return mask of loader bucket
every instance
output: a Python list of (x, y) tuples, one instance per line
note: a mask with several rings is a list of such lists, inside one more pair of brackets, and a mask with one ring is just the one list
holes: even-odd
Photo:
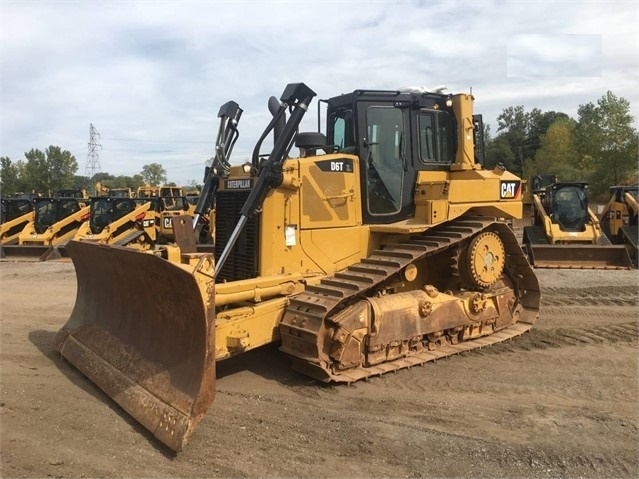
[(77, 296), (70, 318), (56, 336), (55, 346), (63, 356), (162, 442), (175, 451), (180, 451), (215, 397), (213, 262), (212, 255), (190, 255), (192, 266), (170, 262), (158, 256), (128, 248), (72, 241), (65, 247), (74, 264), (77, 278)]
[(595, 269), (631, 269), (631, 260), (625, 247), (616, 245), (603, 245), (545, 244), (528, 244), (529, 255), (531, 264), (535, 267), (540, 268)]

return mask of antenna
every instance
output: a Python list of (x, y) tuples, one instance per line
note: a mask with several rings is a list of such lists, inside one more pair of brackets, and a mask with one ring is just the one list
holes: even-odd
[(101, 171), (98, 150), (102, 149), (102, 144), (99, 142), (100, 134), (91, 122), (89, 130), (90, 136), (88, 147), (87, 162), (86, 164), (85, 175), (91, 180), (95, 175)]

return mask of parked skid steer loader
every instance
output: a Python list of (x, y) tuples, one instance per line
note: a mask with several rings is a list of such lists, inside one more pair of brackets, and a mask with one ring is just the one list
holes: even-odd
[(158, 198), (139, 198), (117, 197), (107, 196), (109, 197), (91, 197), (90, 202), (90, 215), (88, 220), (80, 227), (73, 240), (113, 245), (133, 247), (140, 249), (151, 249), (157, 239), (160, 223), (161, 205)]
[(0, 198), (0, 245), (6, 245), (17, 244), (19, 235), (33, 217), (33, 201), (25, 198), (3, 198)]
[(598, 218), (588, 206), (587, 193), (587, 184), (582, 182), (556, 182), (540, 190), (534, 190), (533, 199), (534, 216), (532, 225), (524, 228), (523, 241), (528, 250), (530, 261), (535, 267), (548, 268), (625, 269), (630, 268), (630, 259), (626, 250), (623, 246), (612, 245), (608, 239), (602, 232)]
[(638, 251), (639, 235), (638, 219), (639, 215), (639, 185), (634, 185), (630, 186), (615, 186), (610, 188), (612, 195), (600, 216), (603, 231), (613, 243), (624, 245), (628, 251), (632, 260), (633, 266), (638, 267), (639, 249)]
[(60, 257), (56, 249), (63, 246), (74, 236), (78, 229), (89, 216), (89, 207), (86, 199), (74, 197), (42, 197), (33, 199), (34, 210), (31, 219), (24, 227), (18, 236), (18, 244), (9, 245), (3, 248), (4, 255), (14, 257), (36, 258), (42, 260), (55, 259)]
[[(315, 93), (302, 83), (287, 85), (272, 120), (256, 144), (250, 164), (217, 169), (224, 163), (216, 150), (215, 254), (197, 252), (190, 217), (173, 220), (178, 246), (167, 245), (151, 252), (73, 241), (67, 246), (77, 272), (78, 292), (72, 315), (55, 338), (58, 351), (171, 449), (181, 451), (215, 396), (215, 362), (279, 340), (282, 351), (290, 356), (294, 368), (322, 381), (349, 383), (512, 338), (530, 329), (538, 316), (540, 296), (538, 281), (513, 233), (500, 218), (522, 218), (520, 179), (500, 167), (484, 171), (473, 144), (482, 131), (480, 117), (472, 115), (472, 96), (422, 92), (359, 90), (325, 100), (327, 133), (297, 133), (297, 129)], [(275, 145), (268, 156), (260, 155), (261, 144), (274, 129)], [(294, 143), (301, 150), (298, 159), (288, 155)]]

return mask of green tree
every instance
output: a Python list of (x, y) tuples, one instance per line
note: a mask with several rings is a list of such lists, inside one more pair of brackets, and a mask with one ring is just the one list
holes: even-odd
[(592, 103), (579, 106), (578, 111), (579, 122), (576, 133), (577, 142), (582, 161), (592, 162), (592, 173), (590, 177), (591, 191), (595, 194), (603, 194), (608, 191), (608, 187), (628, 181), (635, 183), (637, 179), (638, 133), (632, 126), (633, 121), (628, 100), (614, 95), (611, 90), (598, 100), (596, 105)]
[(137, 188), (144, 185), (144, 181), (141, 175), (137, 174), (139, 175), (129, 176), (121, 175), (114, 178), (113, 181), (109, 182), (109, 185), (114, 188), (130, 188), (133, 190), (137, 190)]
[(37, 149), (32, 149), (25, 154), (26, 162), (24, 168), (24, 180), (30, 185), (31, 189), (44, 194), (55, 194), (55, 190), (71, 188), (74, 186), (74, 175), (78, 168), (78, 164), (75, 158), (69, 151), (60, 149), (60, 147), (51, 145), (43, 152)]
[(572, 181), (585, 180), (587, 173), (580, 165), (579, 156), (576, 146), (575, 137), (576, 122), (574, 120), (561, 118), (550, 126), (540, 140), (541, 145), (535, 155), (534, 162), (526, 172), (529, 177), (540, 174), (553, 174), (558, 177), (560, 181)]
[(503, 135), (499, 135), (496, 139), (490, 139), (486, 142), (485, 151), (485, 160), (484, 167), (488, 169), (492, 169), (498, 164), (502, 164), (510, 171), (515, 171), (518, 169), (516, 165), (516, 158), (508, 141)]
[[(513, 166), (511, 170), (526, 177), (526, 172), (534, 169), (533, 162), (537, 151), (541, 145), (541, 139), (548, 129), (556, 120), (570, 118), (564, 113), (554, 111), (542, 112), (539, 108), (534, 108), (527, 113), (522, 105), (504, 108), (498, 118), (498, 134), (494, 141), (506, 141), (509, 147), (513, 161)], [(505, 144), (500, 144), (499, 149), (504, 154)]]
[(155, 163), (144, 165), (140, 174), (146, 184), (153, 186), (158, 186), (164, 184), (166, 181), (166, 171), (161, 164)]
[(547, 132), (551, 125), (560, 120), (570, 120), (570, 117), (566, 114), (562, 112), (551, 111), (543, 112), (538, 109), (533, 109), (530, 113), (528, 120), (527, 142), (530, 154), (530, 157), (535, 158), (536, 150), (542, 146), (542, 138)]
[(18, 189), (19, 174), (17, 165), (11, 161), (9, 157), (0, 157), (0, 194), (5, 195), (16, 193)]
[(110, 181), (114, 180), (115, 176), (110, 174), (106, 172), (99, 172), (94, 175), (91, 179), (91, 180), (94, 184), (98, 182), (99, 182), (105, 185), (109, 186)]

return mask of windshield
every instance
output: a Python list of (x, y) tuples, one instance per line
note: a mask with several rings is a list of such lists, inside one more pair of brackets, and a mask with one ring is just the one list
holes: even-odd
[(135, 202), (129, 198), (107, 197), (101, 198), (92, 198), (90, 209), (90, 221), (89, 225), (93, 234), (99, 234), (107, 226), (131, 212), (136, 208)]
[(4, 223), (10, 221), (30, 212), (33, 208), (30, 200), (24, 199), (2, 199), (0, 217), (0, 223)]
[(582, 229), (588, 219), (587, 202), (585, 190), (578, 186), (566, 186), (557, 190), (555, 194), (554, 205), (554, 216), (557, 222), (565, 229)]
[(159, 196), (163, 197), (176, 196), (182, 196), (182, 189), (178, 187), (161, 187), (159, 191)]
[(165, 197), (160, 197), (159, 199), (162, 203), (163, 209), (168, 210), (188, 210), (188, 205), (186, 197), (180, 196), (169, 196)]
[(42, 234), (49, 227), (55, 223), (56, 217), (56, 204), (51, 201), (39, 201), (36, 205), (34, 226), (37, 234)]

